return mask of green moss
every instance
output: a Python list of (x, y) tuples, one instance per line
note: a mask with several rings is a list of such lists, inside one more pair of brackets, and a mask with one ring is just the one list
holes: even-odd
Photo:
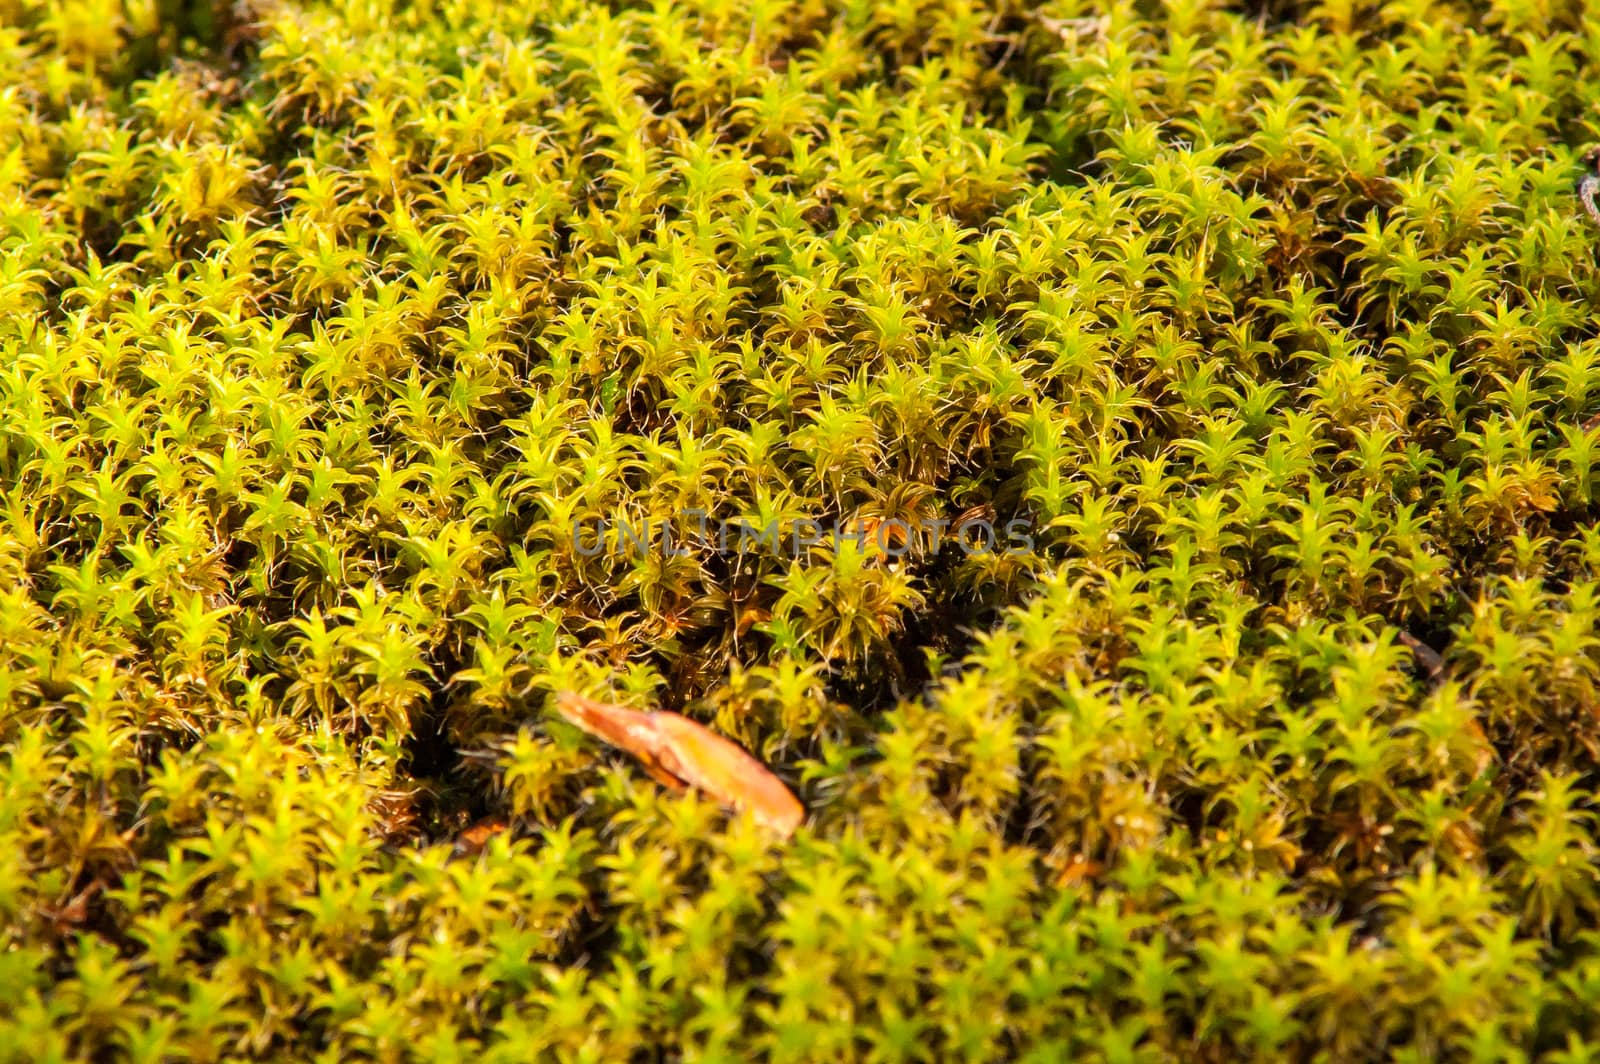
[[(0, 1059), (1283, 1059), (1587, 1059), (1599, 1049), (1600, 639), (1598, 232), (1575, 195), (1600, 98), (1595, 18), (1578, 4), (748, 2), (282, 4), (0, 0), (0, 850)], [(675, 796), (555, 718), (550, 696), (567, 687), (684, 711), (759, 752), (807, 801), (809, 825), (785, 848), (700, 796)], [(902, 558), (841, 543), (589, 551), (574, 526), (692, 527), (694, 513), (760, 527), (946, 525), (943, 542), (911, 534)], [(968, 553), (947, 534), (963, 517), (1026, 529), (1031, 550)], [(468, 846), (459, 833), (481, 816), (505, 827)]]

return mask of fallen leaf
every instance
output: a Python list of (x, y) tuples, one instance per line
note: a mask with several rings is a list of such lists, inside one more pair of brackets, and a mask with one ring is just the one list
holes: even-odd
[(635, 755), (655, 779), (673, 787), (693, 786), (734, 810), (749, 812), (758, 823), (787, 839), (804, 819), (804, 807), (782, 781), (744, 749), (688, 718), (672, 712), (642, 712), (593, 700), (572, 692), (560, 692), (556, 704), (564, 717), (585, 731)]

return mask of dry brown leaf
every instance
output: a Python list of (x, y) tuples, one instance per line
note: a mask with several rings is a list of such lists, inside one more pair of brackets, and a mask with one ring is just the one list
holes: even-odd
[(643, 712), (601, 702), (565, 690), (557, 695), (557, 708), (567, 720), (593, 735), (636, 756), (655, 779), (669, 786), (698, 788), (731, 809), (748, 812), (760, 823), (785, 839), (792, 835), (804, 818), (804, 808), (782, 781), (742, 748), (692, 720), (672, 712)]

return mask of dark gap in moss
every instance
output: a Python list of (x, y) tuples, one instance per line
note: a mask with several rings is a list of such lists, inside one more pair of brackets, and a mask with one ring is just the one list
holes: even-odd
[(707, 696), (720, 681), (726, 669), (725, 655), (717, 653), (722, 644), (713, 637), (709, 637), (696, 644), (660, 661), (660, 668), (667, 678), (667, 683), (661, 693), (660, 709), (683, 714), (692, 703)]
[(261, 40), (256, 20), (262, 15), (254, 0), (157, 0), (158, 32), (141, 36), (125, 35), (126, 45), (123, 86), (153, 77), (174, 60), (194, 61), (229, 73), (238, 73), (254, 64), (259, 54)]
[(442, 780), (453, 774), (461, 764), (460, 755), (445, 729), (446, 697), (442, 687), (436, 687), (432, 693), (427, 712), (418, 719), (414, 717), (404, 746), (407, 754), (406, 767), (412, 777), (419, 780)]
[(463, 758), (454, 730), (449, 726), (452, 705), (446, 682), (463, 666), (451, 656), (436, 650), (433, 656), (434, 677), (425, 710), (414, 714), (402, 744), (405, 756), (401, 766), (409, 778), (418, 785), (412, 808), (420, 846), (449, 841), (472, 823), (495, 812), (490, 783), (477, 764)]
[[(1201, 845), (1205, 837), (1209, 820), (1206, 814), (1206, 805), (1213, 795), (1209, 792), (1195, 787), (1184, 787), (1177, 790), (1167, 804), (1169, 815), (1182, 825), (1195, 845)], [(1219, 812), (1218, 821), (1226, 822), (1227, 817)]]
[(901, 701), (927, 696), (951, 669), (931, 670), (930, 654), (958, 664), (977, 648), (979, 635), (1013, 600), (1005, 595), (990, 603), (965, 602), (952, 577), (959, 563), (957, 552), (946, 548), (922, 576), (926, 590), (923, 608), (903, 611), (898, 629), (890, 633), (856, 666), (835, 670), (827, 683), (829, 697), (845, 703), (868, 717), (887, 711)]
[(553, 960), (554, 965), (564, 969), (581, 968), (596, 976), (604, 974), (607, 962), (617, 953), (621, 944), (621, 924), (604, 888), (603, 874), (592, 869), (580, 876), (588, 901), (581, 907)]

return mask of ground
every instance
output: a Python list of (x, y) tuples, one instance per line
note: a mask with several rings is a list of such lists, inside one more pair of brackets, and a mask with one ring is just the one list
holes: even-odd
[[(1600, 11), (1581, 3), (1131, 3), (813, 0), (180, 2), (153, 0), (0, 0), (0, 853), (0, 1059), (865, 1060), (1588, 1059), (1599, 1052), (1600, 553), (1594, 467), (1600, 446), (1599, 232), (1578, 192), (1600, 124)], [(692, 790), (680, 793), (556, 713), (558, 691), (684, 714), (751, 750), (805, 803), (806, 824), (788, 841)], [(759, 534), (635, 543), (622, 529), (696, 530), (697, 513)]]

